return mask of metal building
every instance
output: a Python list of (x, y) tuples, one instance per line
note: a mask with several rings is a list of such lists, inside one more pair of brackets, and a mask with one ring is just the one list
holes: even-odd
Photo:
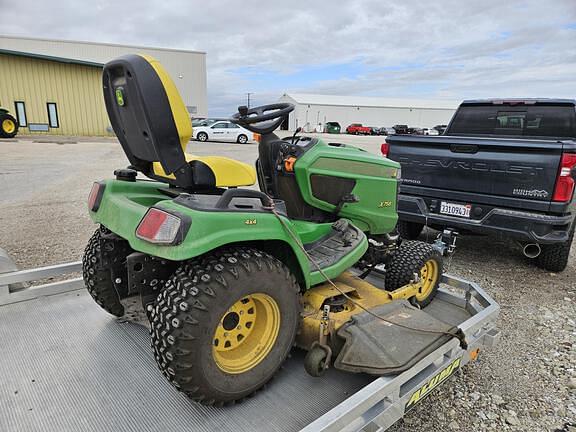
[(159, 60), (172, 77), (192, 117), (207, 117), (206, 56), (204, 52), (71, 41), (34, 39), (6, 36), (0, 36), (0, 106), (9, 110), (17, 119), (20, 125), (20, 133), (42, 134), (100, 136), (112, 134), (106, 113), (102, 93), (101, 75), (103, 65), (114, 58), (128, 53), (139, 53), (149, 55)]
[(391, 99), (387, 98), (306, 94), (289, 93), (282, 96), (279, 101), (293, 103), (296, 109), (290, 114), (288, 122), (284, 127), (294, 131), (297, 127), (303, 127), (305, 131), (322, 131), (326, 122), (338, 122), (341, 126), (343, 132), (348, 125), (354, 123), (360, 123), (366, 126), (389, 127), (398, 124), (403, 124), (412, 127), (432, 127), (439, 124), (447, 124), (451, 118), (459, 104), (459, 101), (438, 100)]

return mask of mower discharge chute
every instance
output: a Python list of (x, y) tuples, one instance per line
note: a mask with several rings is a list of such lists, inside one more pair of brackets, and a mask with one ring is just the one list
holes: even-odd
[[(394, 231), (397, 220), (396, 205), (399, 171), (397, 163), (352, 146), (296, 136), (280, 139), (273, 132), (294, 107), (289, 104), (277, 104), (251, 109), (242, 106), (231, 120), (261, 136), (256, 167), (219, 156), (200, 157), (184, 153), (192, 133), (190, 118), (172, 80), (158, 62), (146, 56), (128, 55), (106, 64), (103, 75), (104, 96), (111, 123), (131, 165), (115, 172), (116, 178), (94, 183), (89, 199), (90, 217), (100, 226), (87, 245), (82, 265), (86, 287), (97, 303), (111, 314), (141, 321), (150, 327), (153, 351), (160, 369), (172, 384), (193, 399), (209, 405), (240, 400), (262, 387), (277, 371), (294, 345), (309, 351), (304, 364), (309, 373), (319, 377), (329, 365), (348, 371), (387, 375), (404, 371), (452, 337), (458, 337), (457, 330), (421, 310), (434, 299), (442, 273), (442, 258), (431, 246), (421, 242), (400, 242)], [(257, 176), (260, 190), (242, 188), (255, 184)], [(150, 179), (138, 178), (139, 172)]]

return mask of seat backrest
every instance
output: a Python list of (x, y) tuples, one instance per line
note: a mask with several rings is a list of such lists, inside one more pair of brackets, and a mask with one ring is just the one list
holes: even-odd
[(105, 103), (111, 124), (132, 166), (149, 177), (156, 178), (152, 168), (153, 162), (158, 161), (166, 173), (173, 173), (175, 178), (171, 180), (159, 179), (183, 187), (193, 186), (192, 168), (186, 161), (185, 150), (192, 134), (191, 120), (174, 82), (159, 62), (151, 57), (143, 55), (125, 55), (106, 64), (103, 71), (103, 82)]

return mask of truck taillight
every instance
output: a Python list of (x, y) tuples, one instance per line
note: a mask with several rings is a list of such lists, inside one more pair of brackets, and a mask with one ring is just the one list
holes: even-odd
[(89, 210), (94, 212), (98, 211), (101, 202), (105, 187), (105, 184), (100, 182), (94, 182), (91, 189), (88, 199), (88, 206)]
[(174, 215), (156, 208), (150, 208), (145, 215), (139, 224), (136, 231), (136, 237), (149, 242), (157, 244), (175, 244), (177, 240), (181, 240), (182, 234), (180, 237), (182, 222), (180, 218)]
[(381, 144), (381, 152), (384, 157), (387, 157), (389, 152), (389, 144), (386, 142)]
[(575, 187), (576, 161), (576, 153), (563, 153), (561, 158), (560, 167), (552, 200), (558, 202), (566, 202), (571, 200), (574, 192)]

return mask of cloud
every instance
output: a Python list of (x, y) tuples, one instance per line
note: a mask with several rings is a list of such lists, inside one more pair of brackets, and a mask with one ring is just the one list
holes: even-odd
[(260, 2), (256, 0), (205, 2), (179, 0), (159, 2), (132, 0), (119, 1), (101, 0), (88, 4), (72, 0), (53, 0), (49, 2), (0, 0), (3, 12), (0, 16), (2, 33), (36, 37), (59, 38), (168, 47), (207, 51), (210, 114), (225, 116), (246, 100), (245, 92), (253, 92), (254, 103), (274, 102), (285, 91), (351, 95), (462, 99), (471, 97), (554, 96), (574, 97), (576, 85), (576, 2), (572, 0), (533, 0), (465, 2), (458, 0), (444, 0), (433, 2), (407, 1), (354, 0), (341, 4), (331, 1)]

